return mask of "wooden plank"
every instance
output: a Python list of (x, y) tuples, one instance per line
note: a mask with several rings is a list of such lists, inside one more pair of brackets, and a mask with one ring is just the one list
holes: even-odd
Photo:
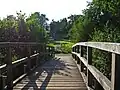
[[(32, 88), (34, 87), (27, 87), (23, 89), (27, 90), (32, 90), (30, 89), (34, 90), (32, 89), (39, 90), (89, 90), (85, 87), (74, 87), (70, 86), (68, 87), (39, 87), (41, 88), (36, 87)], [(13, 90), (21, 90), (22, 88), (21, 87), (17, 87)]]
[(37, 68), (33, 73), (26, 77), (15, 86), (13, 90), (20, 89), (25, 89), (33, 87), (33, 84), (34, 86), (35, 84), (34, 89), (38, 89), (39, 88), (37, 87), (41, 87), (39, 89), (43, 88), (46, 88), (45, 90), (47, 90), (47, 88), (49, 88), (52, 90), (54, 90), (54, 87), (57, 90), (62, 90), (61, 88), (63, 88), (63, 90), (79, 90), (79, 89), (82, 90), (87, 90), (87, 88), (80, 73), (79, 72), (79, 71), (75, 63), (70, 56), (71, 55), (58, 55), (58, 60), (57, 58), (49, 61), (45, 63), (45, 64), (40, 67)]
[(39, 88), (40, 86), (45, 87), (47, 83), (47, 87), (70, 87), (68, 86), (75, 87), (86, 87), (84, 82), (48, 82), (50, 83), (46, 82), (42, 83), (44, 82), (22, 82), (22, 83), (17, 84), (17, 87), (22, 87), (29, 83), (29, 86), (32, 86), (36, 83), (36, 84)]

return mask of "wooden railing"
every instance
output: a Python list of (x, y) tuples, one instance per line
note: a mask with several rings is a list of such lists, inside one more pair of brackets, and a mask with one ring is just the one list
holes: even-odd
[[(72, 55), (75, 60), (76, 60), (80, 68), (80, 72), (83, 74), (83, 72), (85, 72), (84, 76), (86, 76), (86, 82), (87, 86), (93, 89), (98, 90), (120, 90), (120, 43), (115, 43), (99, 42), (81, 42), (79, 43), (78, 43), (74, 45), (73, 44), (72, 51)], [(93, 48), (105, 51), (110, 52), (112, 63), (111, 64), (111, 79), (109, 79), (105, 76), (97, 69), (93, 66), (92, 65), (92, 49), (95, 49)], [(86, 48), (87, 49), (86, 60), (83, 54), (83, 48)], [(92, 87), (93, 81), (94, 78), (97, 82), (96, 82), (94, 87), (96, 88), (94, 88)], [(86, 73), (85, 71), (86, 69)]]
[[(54, 57), (54, 47), (46, 46), (45, 44), (30, 42), (0, 42), (0, 48), (6, 48), (5, 50), (7, 51), (6, 56), (6, 58), (4, 58), (5, 62), (5, 64), (1, 66), (0, 67), (0, 90), (4, 90), (4, 89), (8, 90), (12, 90), (13, 86), (14, 85), (28, 74), (36, 68), (36, 67), (52, 57)], [(13, 62), (12, 61), (13, 56), (12, 56), (15, 51), (19, 52), (20, 49), (21, 51), (21, 48), (23, 52), (21, 52), (22, 54), (22, 59), (18, 59)]]

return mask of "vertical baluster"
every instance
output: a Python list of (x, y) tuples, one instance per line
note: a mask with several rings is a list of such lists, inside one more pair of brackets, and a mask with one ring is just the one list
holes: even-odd
[(6, 79), (7, 77), (6, 76), (2, 76), (2, 84), (3, 90), (5, 89), (6, 83)]
[[(36, 68), (39, 64), (39, 55), (37, 55), (36, 60)], [(36, 52), (37, 53), (39, 53), (39, 44), (36, 45), (37, 48), (35, 49), (37, 49)]]
[(120, 55), (113, 53), (112, 54), (112, 71), (111, 80), (111, 84), (112, 90), (120, 90)]
[(50, 49), (51, 47), (49, 45), (48, 50), (48, 54), (49, 52), (48, 57), (49, 59), (51, 52), (50, 54)]
[(7, 76), (3, 76), (1, 72), (1, 69), (0, 71), (0, 90), (4, 90), (4, 88), (6, 85), (6, 80)]
[[(77, 53), (80, 53), (80, 46), (78, 44), (77, 49)], [(77, 56), (77, 64), (80, 64), (80, 60)]]
[(26, 71), (27, 65), (24, 65), (24, 73), (26, 73)]
[(38, 55), (39, 59), (39, 65), (41, 63), (42, 59), (42, 49), (43, 51), (42, 47), (43, 49), (43, 44), (41, 44), (39, 48), (39, 57)]
[[(91, 47), (87, 47), (87, 59), (88, 65), (92, 65), (92, 48)], [(88, 69), (88, 66), (87, 69), (87, 85), (90, 87), (92, 87), (92, 75)]]
[(31, 70), (31, 57), (30, 59), (31, 51), (31, 46), (29, 44), (27, 48), (28, 50), (26, 51), (28, 51), (27, 55), (28, 59), (27, 65), (28, 69), (28, 71)]
[(55, 57), (55, 47), (52, 47), (52, 57)]
[(12, 49), (10, 44), (9, 43), (8, 47), (7, 60), (6, 59), (7, 63), (7, 90), (12, 90), (13, 86), (13, 78), (12, 65), (12, 52), (11, 54)]
[(52, 47), (50, 47), (50, 52), (49, 50), (50, 54), (50, 57), (52, 57), (52, 53), (51, 50), (52, 52)]
[[(84, 66), (84, 65), (80, 60), (80, 71), (83, 72)], [(80, 46), (80, 56), (83, 57), (83, 46)]]
[[(72, 52), (74, 52), (74, 47), (72, 47)], [(72, 54), (73, 59), (74, 57), (74, 55)]]
[[(77, 54), (76, 49), (76, 45), (75, 47), (75, 51)], [(75, 61), (76, 59), (76, 54), (75, 56)]]
[(0, 69), (0, 90), (2, 89), (2, 73)]
[(47, 51), (46, 53), (47, 50), (46, 49), (46, 45), (44, 43), (43, 48), (43, 60), (47, 59), (45, 58), (46, 56)]

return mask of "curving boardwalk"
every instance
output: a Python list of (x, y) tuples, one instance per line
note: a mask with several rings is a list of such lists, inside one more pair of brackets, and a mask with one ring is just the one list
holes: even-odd
[(83, 80), (82, 76), (81, 76), (77, 67), (75, 63), (72, 59), (71, 55), (67, 55), (61, 54), (60, 55), (56, 55), (56, 58), (54, 60), (50, 60), (40, 67), (39, 67), (30, 75), (26, 77), (15, 86), (14, 86), (13, 90), (87, 90), (87, 88)]

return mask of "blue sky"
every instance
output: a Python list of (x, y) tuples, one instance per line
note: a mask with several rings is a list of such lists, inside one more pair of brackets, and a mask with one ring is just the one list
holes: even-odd
[[(16, 12), (21, 10), (21, 11), (26, 13), (27, 16), (31, 14), (33, 12), (40, 12), (47, 15), (47, 16), (50, 20), (51, 21), (52, 19), (57, 20), (62, 19), (62, 18), (70, 16), (72, 14), (81, 14), (83, 9), (85, 9), (87, 4), (87, 2), (85, 2), (89, 0), (87, 0), (0, 0), (0, 17), (2, 17), (2, 18), (12, 14), (12, 15), (16, 15)], [(90, 0), (88, 1), (92, 1)]]

